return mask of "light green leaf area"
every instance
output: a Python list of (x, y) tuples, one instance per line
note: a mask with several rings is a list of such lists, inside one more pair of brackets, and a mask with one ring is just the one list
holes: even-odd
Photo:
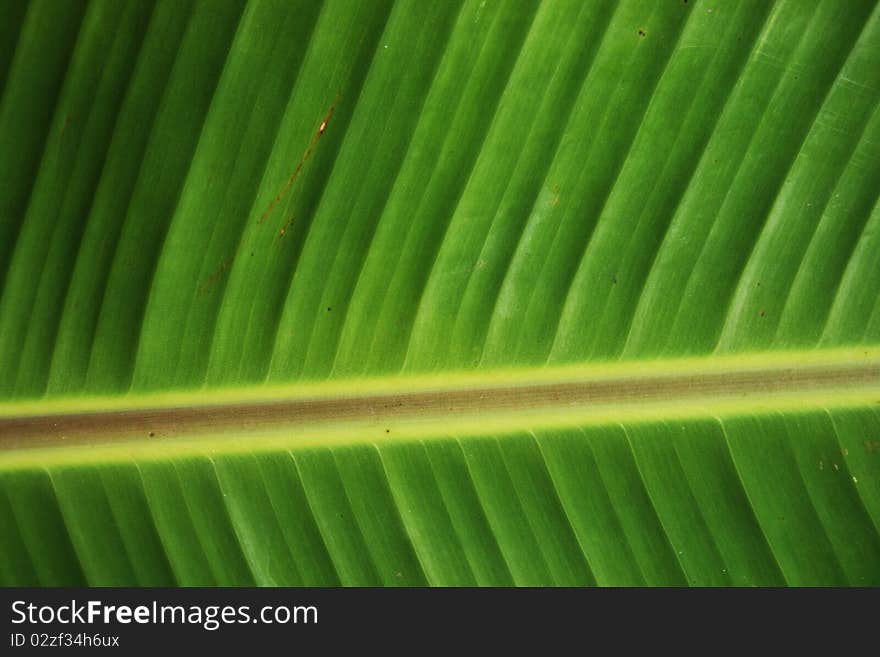
[(880, 585), (880, 8), (875, 0), (630, 0), (599, 2), (568, 0), (1, 0), (0, 5), (0, 585)]

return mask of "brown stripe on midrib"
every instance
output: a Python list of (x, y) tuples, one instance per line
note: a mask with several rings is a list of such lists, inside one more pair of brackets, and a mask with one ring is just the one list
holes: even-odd
[(318, 398), (90, 412), (0, 418), (0, 450), (57, 445), (96, 444), (152, 438), (170, 438), (207, 432), (216, 429), (244, 431), (327, 423), (404, 418), (437, 419), (492, 413), (547, 409), (563, 411), (567, 408), (615, 405), (627, 406), (668, 401), (675, 402), (704, 399), (732, 399), (779, 393), (813, 392), (843, 388), (849, 390), (880, 384), (880, 364), (872, 363), (846, 366), (763, 369), (723, 372), (632, 376), (551, 383), (529, 384)]

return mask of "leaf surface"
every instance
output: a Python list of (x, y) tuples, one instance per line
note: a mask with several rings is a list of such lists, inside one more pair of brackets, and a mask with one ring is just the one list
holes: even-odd
[(880, 205), (880, 10), (874, 0), (615, 2), (468, 0), (428, 3), (403, 0), (7, 1), (0, 15), (0, 584), (181, 585), (880, 585)]

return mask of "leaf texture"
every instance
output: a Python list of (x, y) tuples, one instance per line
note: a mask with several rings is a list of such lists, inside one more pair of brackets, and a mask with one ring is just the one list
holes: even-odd
[[(880, 445), (875, 406), (880, 380), (869, 362), (880, 338), (880, 10), (875, 0), (700, 1), (364, 0), (6, 0), (0, 14), (0, 584), (623, 585), (880, 584)], [(642, 416), (623, 402), (589, 418), (590, 398), (574, 399), (570, 421), (493, 409), (484, 427), (434, 415), (383, 436), (388, 409), (336, 439), (328, 427), (276, 426), (286, 439), (272, 442), (243, 420), (214, 441), (192, 432), (193, 450), (104, 451), (101, 431), (83, 446), (30, 446), (2, 447), (20, 416), (48, 416), (68, 404), (102, 414), (155, 399), (174, 409), (191, 396), (250, 399), (293, 384), (308, 397), (335, 385), (396, 386), (431, 392), (421, 377), (517, 376), (518, 385), (558, 367), (677, 367), (683, 357), (704, 366), (785, 358), (794, 372), (816, 355), (846, 353), (848, 375), (832, 390), (802, 387), (724, 409), (668, 394), (669, 409)]]

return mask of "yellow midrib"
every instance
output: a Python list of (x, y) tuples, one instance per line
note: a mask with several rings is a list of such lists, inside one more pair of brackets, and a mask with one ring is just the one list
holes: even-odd
[(248, 451), (296, 446), (427, 438), (444, 435), (467, 435), (601, 423), (717, 416), (742, 413), (865, 405), (880, 399), (880, 348), (774, 352), (698, 358), (593, 364), (337, 381), (304, 384), (93, 398), (89, 397), (0, 403), (0, 468), (48, 462), (166, 456), (215, 450)]

